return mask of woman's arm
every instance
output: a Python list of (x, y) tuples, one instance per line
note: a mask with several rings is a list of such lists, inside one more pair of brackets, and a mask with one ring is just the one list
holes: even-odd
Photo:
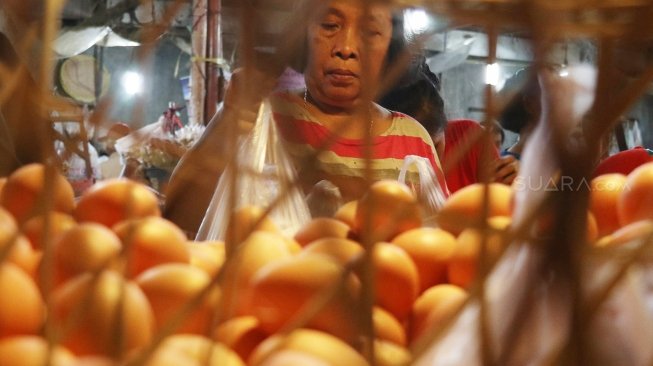
[(239, 133), (233, 130), (239, 117), (232, 108), (220, 108), (216, 114), (209, 123), (202, 137), (182, 158), (172, 173), (166, 192), (166, 201), (163, 215), (188, 233), (194, 235), (197, 231), (208, 207), (220, 176), (235, 149), (235, 139), (229, 139), (228, 136), (235, 136)]
[(232, 159), (237, 147), (238, 136), (249, 132), (255, 123), (260, 102), (272, 89), (276, 80), (273, 76), (268, 75), (256, 70), (250, 71), (246, 74), (243, 70), (236, 70), (226, 91), (224, 104), (209, 123), (202, 137), (182, 158), (172, 173), (166, 192), (166, 202), (164, 210), (164, 216), (175, 223), (189, 234), (194, 235), (198, 230), (215, 190), (218, 180), (226, 165)]
[(220, 144), (217, 126), (223, 111), (219, 110), (216, 115), (211, 121), (201, 139), (182, 157), (172, 173), (165, 193), (166, 197), (164, 216), (189, 233), (196, 233), (211, 198), (219, 177), (221, 170), (218, 165), (211, 162), (213, 160), (218, 160), (218, 156), (222, 155), (219, 149)]

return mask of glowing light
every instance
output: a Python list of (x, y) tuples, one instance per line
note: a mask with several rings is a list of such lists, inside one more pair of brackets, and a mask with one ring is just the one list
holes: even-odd
[(569, 72), (566, 66), (564, 66), (560, 69), (559, 74), (559, 76), (565, 78), (568, 76), (569, 76)]
[(421, 9), (408, 9), (404, 11), (404, 24), (405, 32), (414, 34), (424, 32), (429, 26), (430, 20), (425, 10)]
[(499, 64), (497, 63), (494, 63), (486, 65), (485, 74), (485, 83), (496, 87), (499, 85), (501, 76), (501, 69)]
[(133, 71), (128, 71), (123, 74), (121, 79), (121, 83), (124, 90), (127, 94), (131, 96), (136, 95), (142, 93), (143, 89), (143, 77), (140, 73)]

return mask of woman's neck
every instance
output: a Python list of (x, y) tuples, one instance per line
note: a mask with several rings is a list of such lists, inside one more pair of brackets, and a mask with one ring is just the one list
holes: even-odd
[(391, 120), (387, 111), (381, 109), (374, 103), (370, 102), (367, 108), (363, 108), (359, 105), (353, 108), (343, 108), (335, 106), (326, 105), (315, 100), (308, 94), (304, 100), (306, 107), (318, 120), (323, 125), (332, 132), (336, 132), (341, 137), (351, 139), (363, 139), (371, 132), (373, 136), (379, 135), (390, 126)]
[(311, 105), (320, 112), (325, 115), (334, 117), (341, 116), (344, 118), (349, 118), (353, 115), (357, 113), (360, 108), (360, 102), (354, 101), (349, 104), (344, 106), (325, 103), (319, 100), (314, 98), (305, 88), (303, 94), (303, 98), (305, 103)]

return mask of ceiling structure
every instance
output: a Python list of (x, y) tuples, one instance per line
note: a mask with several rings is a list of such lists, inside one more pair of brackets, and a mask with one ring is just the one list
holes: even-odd
[[(150, 4), (143, 6), (140, 0), (69, 0), (62, 14), (62, 28), (75, 28), (93, 26), (109, 26), (118, 34), (134, 41), (140, 41), (140, 33), (144, 27), (162, 19), (166, 8), (174, 4), (174, 0), (154, 0)], [(275, 44), (279, 39), (282, 29), (282, 25), (289, 19), (294, 2), (290, 1), (276, 0), (254, 1), (250, 20), (241, 23), (243, 0), (222, 0), (221, 17), (221, 35), (224, 57), (228, 59), (233, 55), (238, 46), (242, 23), (255, 30), (255, 38), (258, 46), (263, 47)], [(191, 32), (193, 27), (192, 0), (180, 0), (180, 9), (163, 36), (173, 38), (176, 44), (189, 43)]]

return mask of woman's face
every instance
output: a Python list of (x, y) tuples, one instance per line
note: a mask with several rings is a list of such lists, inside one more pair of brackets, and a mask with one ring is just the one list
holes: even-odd
[(363, 86), (363, 78), (370, 77), (365, 80), (366, 87), (376, 88), (386, 57), (392, 34), (392, 20), (390, 8), (372, 4), (367, 15), (360, 0), (331, 0), (324, 9), (308, 26), (308, 55), (307, 66), (304, 72), (308, 91), (315, 102), (331, 107), (346, 109), (353, 108), (362, 96)]

